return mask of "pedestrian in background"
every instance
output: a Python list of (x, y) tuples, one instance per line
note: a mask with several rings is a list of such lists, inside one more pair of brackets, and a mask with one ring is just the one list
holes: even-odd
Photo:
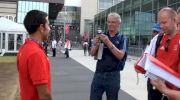
[(53, 39), (52, 44), (52, 48), (53, 56), (51, 57), (56, 57), (56, 54), (57, 42), (55, 39)]
[(88, 47), (88, 51), (89, 57), (91, 55), (91, 51), (93, 39), (89, 39)]
[(69, 50), (71, 49), (71, 45), (70, 40), (66, 39), (65, 42), (65, 46), (64, 44), (66, 58), (69, 58)]
[(88, 55), (87, 54), (88, 48), (88, 42), (86, 41), (84, 41), (83, 46), (84, 52), (84, 56)]
[(152, 36), (154, 37), (155, 36), (161, 32), (160, 25), (159, 23), (155, 23), (153, 26), (152, 31)]

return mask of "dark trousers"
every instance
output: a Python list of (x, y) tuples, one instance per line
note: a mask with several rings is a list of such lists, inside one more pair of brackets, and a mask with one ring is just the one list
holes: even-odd
[(56, 55), (56, 48), (52, 48), (53, 53), (53, 57), (57, 56)]
[(47, 48), (46, 46), (44, 50), (46, 55), (47, 55), (48, 51), (47, 52)]
[(106, 72), (102, 73), (95, 73), (93, 79), (91, 86), (90, 100), (102, 100), (102, 96), (104, 92), (106, 92), (107, 100), (118, 100), (118, 94), (120, 87), (120, 72)]
[(66, 58), (69, 58), (69, 50), (67, 49), (65, 49), (65, 52)]
[(84, 48), (84, 53), (85, 57), (87, 53), (87, 48), (85, 46)]
[[(150, 79), (148, 79), (147, 84), (148, 96), (148, 100), (162, 100), (162, 93), (156, 89), (153, 89), (153, 85), (150, 83)], [(163, 100), (168, 100), (167, 96), (166, 98), (165, 96)]]

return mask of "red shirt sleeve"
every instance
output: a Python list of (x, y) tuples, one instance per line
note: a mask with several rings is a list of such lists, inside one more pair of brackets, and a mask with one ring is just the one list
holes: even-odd
[(39, 53), (36, 53), (30, 56), (28, 60), (28, 70), (30, 78), (34, 85), (43, 84), (49, 83), (48, 82), (48, 71), (47, 66), (49, 65), (46, 65), (47, 60), (45, 56), (40, 52), (41, 53), (37, 52)]

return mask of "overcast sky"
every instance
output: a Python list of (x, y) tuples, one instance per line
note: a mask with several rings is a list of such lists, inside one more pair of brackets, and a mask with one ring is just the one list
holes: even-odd
[(81, 5), (81, 0), (65, 0), (65, 6), (75, 6), (80, 7)]

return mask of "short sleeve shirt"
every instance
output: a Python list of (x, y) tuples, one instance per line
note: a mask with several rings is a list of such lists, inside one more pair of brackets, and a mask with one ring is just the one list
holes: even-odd
[(96, 68), (96, 73), (107, 72), (120, 71), (122, 67), (123, 68), (124, 67), (127, 56), (127, 38), (119, 33), (118, 33), (113, 37), (111, 37), (108, 35), (109, 40), (115, 45), (115, 47), (119, 49), (120, 50), (124, 51), (125, 53), (124, 57), (120, 60), (117, 58), (115, 56), (109, 49), (106, 45), (104, 45), (102, 59), (97, 61)]
[(20, 49), (18, 54), (17, 57), (17, 66), (19, 74), (20, 86), (20, 92), (21, 100), (40, 100), (37, 92), (36, 85), (42, 84), (46, 84), (48, 85), (48, 89), (49, 93), (51, 91), (50, 72), (50, 67), (49, 60), (45, 54), (42, 46), (36, 42), (31, 40), (32, 39), (27, 39), (25, 43)]
[[(164, 35), (160, 43), (160, 46), (158, 47), (157, 54), (157, 59), (163, 63), (168, 66), (176, 72), (180, 74), (180, 33), (177, 33), (176, 35), (171, 38), (170, 37), (169, 39), (167, 35)], [(171, 89), (173, 87), (168, 84)]]

